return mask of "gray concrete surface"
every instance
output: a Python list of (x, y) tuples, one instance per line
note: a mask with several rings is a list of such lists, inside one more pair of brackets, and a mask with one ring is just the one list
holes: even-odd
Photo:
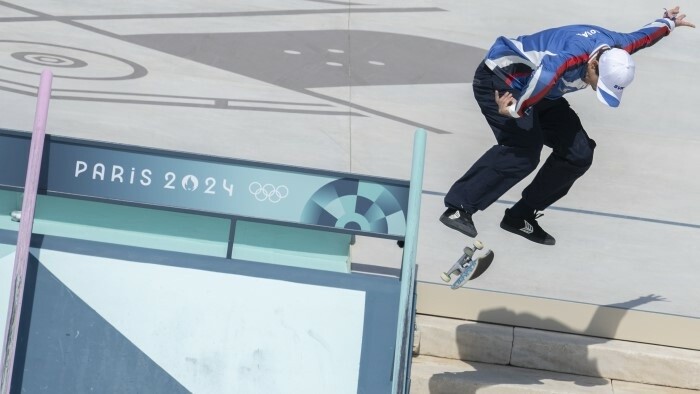
[[(413, 130), (422, 126), (429, 131), (418, 261), (420, 281), (439, 282), (439, 272), (452, 263), (466, 239), (438, 223), (444, 192), (494, 140), (472, 99), (470, 82), (475, 64), (498, 35), (515, 36), (562, 24), (589, 23), (629, 32), (659, 17), (667, 4), (656, 0), (611, 2), (602, 0), (564, 5), (545, 1), (493, 3), (457, 0), (358, 1), (274, 0), (264, 2), (211, 0), (90, 2), (62, 2), (47, 0), (0, 1), (0, 98), (4, 104), (0, 127), (31, 131), (39, 70), (50, 65), (56, 75), (47, 131), (54, 134), (223, 156), (408, 179)], [(482, 240), (498, 254), (490, 271), (469, 285), (480, 289), (697, 317), (700, 291), (697, 285), (700, 219), (696, 196), (700, 195), (698, 119), (695, 96), (700, 49), (700, 31), (680, 28), (658, 44), (635, 55), (639, 73), (616, 111), (600, 105), (590, 90), (567, 96), (598, 145), (594, 165), (567, 196), (546, 212), (540, 223), (558, 239), (556, 247), (540, 247), (497, 228), (505, 208), (519, 197), (524, 181), (487, 210), (474, 216)], [(352, 252), (355, 263), (399, 265), (400, 252), (391, 242), (359, 239)], [(681, 5), (691, 21), (700, 22), (700, 5), (692, 1)]]

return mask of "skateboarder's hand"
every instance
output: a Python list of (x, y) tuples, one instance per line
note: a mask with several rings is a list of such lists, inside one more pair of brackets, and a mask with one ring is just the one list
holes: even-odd
[(639, 299), (645, 303), (656, 301), (660, 301), (664, 302), (668, 300), (664, 297), (659, 295), (651, 294), (650, 295), (642, 297)]
[(499, 91), (495, 91), (495, 100), (498, 106), (498, 113), (504, 116), (511, 117), (511, 115), (508, 107), (515, 104), (515, 100), (510, 92), (506, 92), (502, 95), (499, 95)]
[(676, 5), (676, 7), (665, 10), (663, 17), (673, 20), (675, 23), (676, 27), (682, 26), (686, 26), (694, 28), (696, 27), (693, 23), (683, 20), (687, 16), (684, 14), (680, 14), (680, 7)]

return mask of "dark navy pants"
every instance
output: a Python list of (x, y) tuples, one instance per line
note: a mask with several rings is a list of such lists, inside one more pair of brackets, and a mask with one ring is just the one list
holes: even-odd
[(499, 115), (494, 93), (497, 89), (500, 95), (509, 90), (517, 99), (519, 92), (512, 89), (481, 62), (475, 74), (473, 88), (475, 98), (494, 134), (498, 143), (483, 154), (461, 178), (455, 182), (445, 197), (446, 207), (459, 208), (470, 213), (485, 209), (511, 188), (537, 168), (543, 146), (552, 147), (553, 151), (522, 195), (524, 202), (536, 210), (543, 210), (567, 194), (574, 182), (587, 171), (592, 162), (595, 142), (589, 138), (582, 126), (579, 118), (564, 98), (552, 100), (543, 99), (531, 108), (531, 112), (526, 116), (516, 119)]

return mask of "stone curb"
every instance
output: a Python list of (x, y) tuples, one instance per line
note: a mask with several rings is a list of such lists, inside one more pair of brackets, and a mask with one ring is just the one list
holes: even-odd
[(700, 351), (681, 349), (623, 341), (588, 337), (529, 329), (515, 328), (511, 365), (527, 368), (539, 369), (590, 376), (598, 376), (618, 380), (699, 390), (700, 386)]
[(508, 366), (444, 359), (426, 356), (420, 356), (413, 359), (411, 378), (411, 387), (410, 394), (451, 394), (474, 393), (523, 394), (559, 394), (563, 393), (572, 394), (613, 394), (613, 389), (610, 381), (606, 379), (564, 374), (553, 372), (526, 369)]
[(418, 315), (416, 321), (417, 329), (420, 333), (419, 353), (423, 355), (440, 357), (461, 360), (466, 360), (505, 365), (509, 364), (513, 340), (513, 328), (504, 326), (422, 315)]
[(613, 381), (613, 390), (614, 394), (698, 394), (698, 391), (694, 390), (667, 387), (650, 385), (620, 381)]
[(431, 356), (449, 359), (479, 362), (541, 370), (655, 385), (667, 387), (700, 390), (700, 351), (569, 334), (506, 326), (424, 315), (417, 315), (416, 326), (418, 332), (416, 348), (421, 356)]
[(699, 394), (699, 391), (693, 390), (651, 385), (599, 378), (506, 366), (469, 362), (425, 356), (413, 358), (410, 394), (459, 394), (463, 393), (542, 394), (564, 393), (579, 394), (591, 393), (610, 394)]

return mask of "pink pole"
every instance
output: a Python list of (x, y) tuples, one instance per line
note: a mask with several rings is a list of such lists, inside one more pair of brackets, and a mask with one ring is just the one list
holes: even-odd
[(9, 394), (11, 387), (20, 316), (22, 305), (33, 224), (37, 192), (42, 160), (49, 103), (51, 94), (52, 74), (48, 69), (42, 72), (38, 93), (36, 110), (28, 163), (16, 250), (4, 340), (2, 356), (2, 379), (0, 383), (0, 393)]

